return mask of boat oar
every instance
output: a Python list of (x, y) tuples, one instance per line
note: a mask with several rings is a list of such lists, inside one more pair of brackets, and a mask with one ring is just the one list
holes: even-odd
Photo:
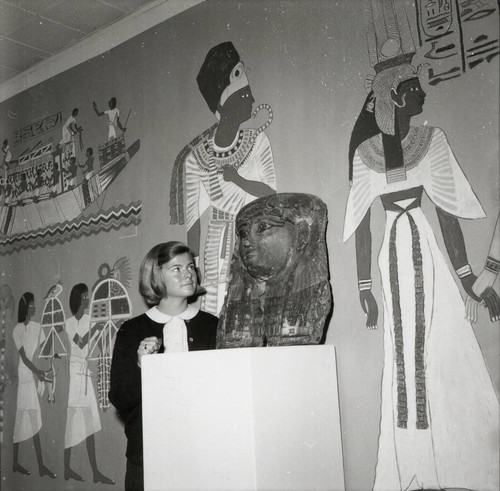
[(129, 117), (131, 113), (131, 108), (130, 108), (126, 119), (124, 127), (126, 128), (127, 126), (127, 122), (128, 124)]

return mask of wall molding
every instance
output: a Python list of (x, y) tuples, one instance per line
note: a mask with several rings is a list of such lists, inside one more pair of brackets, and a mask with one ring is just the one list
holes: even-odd
[(104, 53), (137, 35), (174, 16), (206, 0), (157, 0), (122, 19), (112, 24), (106, 28), (91, 35), (69, 48), (35, 65), (31, 68), (0, 85), (0, 103), (36, 85), (94, 57)]

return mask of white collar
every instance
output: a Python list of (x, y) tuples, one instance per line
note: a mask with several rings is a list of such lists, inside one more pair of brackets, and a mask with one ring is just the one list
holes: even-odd
[(172, 316), (164, 313), (158, 310), (157, 305), (151, 308), (145, 313), (149, 318), (155, 322), (162, 324), (166, 324), (172, 320), (172, 318), (177, 317), (184, 320), (189, 320), (196, 316), (199, 311), (200, 310), (191, 304), (183, 312), (176, 316)]

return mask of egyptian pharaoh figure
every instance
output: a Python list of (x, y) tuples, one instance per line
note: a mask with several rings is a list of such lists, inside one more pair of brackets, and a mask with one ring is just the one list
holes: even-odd
[(316, 196), (299, 193), (280, 193), (258, 199), (247, 205), (238, 213), (236, 220), (236, 243), (231, 263), (230, 276), (226, 298), (219, 322), (217, 347), (224, 348), (305, 344), (314, 344), (321, 342), (326, 319), (331, 310), (332, 300), (330, 285), (328, 279), (328, 266), (325, 233), (327, 218), (326, 205)]
[[(170, 203), (172, 223), (183, 224), (186, 220), (188, 245), (194, 253), (197, 264), (200, 256), (204, 279), (202, 285), (207, 291), (202, 300), (202, 309), (217, 315), (223, 303), (227, 283), (229, 263), (234, 243), (234, 223), (236, 215), (242, 207), (255, 199), (275, 192), (275, 172), (272, 152), (269, 140), (263, 131), (272, 121), (272, 112), (268, 105), (261, 105), (252, 112), (254, 100), (247, 77), (245, 67), (232, 43), (227, 41), (214, 47), (209, 51), (197, 77), (198, 88), (218, 122), (196, 138), (181, 151), (176, 160), (172, 174)], [(251, 118), (263, 106), (269, 113), (269, 119), (259, 129), (240, 129), (240, 125)], [(201, 217), (208, 212), (208, 231), (201, 231)], [(206, 232), (206, 239), (203, 255), (201, 238)]]

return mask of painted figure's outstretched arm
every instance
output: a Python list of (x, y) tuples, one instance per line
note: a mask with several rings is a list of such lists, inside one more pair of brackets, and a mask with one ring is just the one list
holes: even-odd
[(370, 226), (370, 221), (371, 215), (369, 209), (365, 216), (356, 230), (355, 235), (357, 267), (357, 271), (359, 294), (361, 305), (364, 311), (367, 315), (366, 327), (369, 329), (377, 329), (378, 307), (375, 299), (371, 291), (372, 280), (371, 279), (371, 268), (372, 240)]
[(246, 192), (254, 196), (259, 197), (275, 194), (276, 191), (266, 184), (258, 181), (248, 180), (242, 177), (233, 166), (225, 166), (223, 169), (223, 177), (225, 181), (229, 181), (233, 182), (241, 188)]
[(98, 330), (102, 330), (104, 328), (104, 324), (102, 323), (96, 323), (84, 336), (80, 336), (77, 334), (74, 335), (73, 341), (78, 345), (80, 349), (83, 349), (93, 337)]
[(476, 277), (473, 273), (471, 267), (468, 262), (464, 238), (458, 219), (454, 216), (446, 212), (440, 208), (436, 207), (437, 214), (439, 221), (445, 244), (450, 260), (457, 275), (461, 281), (465, 291), (469, 295), (477, 301), (482, 301), (473, 291), (473, 287)]
[(37, 368), (29, 359), (25, 352), (24, 347), (20, 347), (19, 352), (20, 356), (23, 361), (23, 362), (34, 374), (40, 381), (44, 381), (45, 380), (45, 376), (43, 371)]
[(76, 121), (74, 121), (70, 123), (69, 128), (73, 136), (77, 134), (79, 132), (83, 131), (83, 128), (76, 123)]
[(118, 128), (123, 132), (125, 132), (127, 128), (121, 124), (121, 122), (119, 116), (117, 116), (117, 120), (116, 118)]
[(94, 101), (93, 104), (93, 109), (97, 116), (103, 116), (104, 114), (104, 112), (103, 111), (99, 111), (97, 107), (97, 105)]

